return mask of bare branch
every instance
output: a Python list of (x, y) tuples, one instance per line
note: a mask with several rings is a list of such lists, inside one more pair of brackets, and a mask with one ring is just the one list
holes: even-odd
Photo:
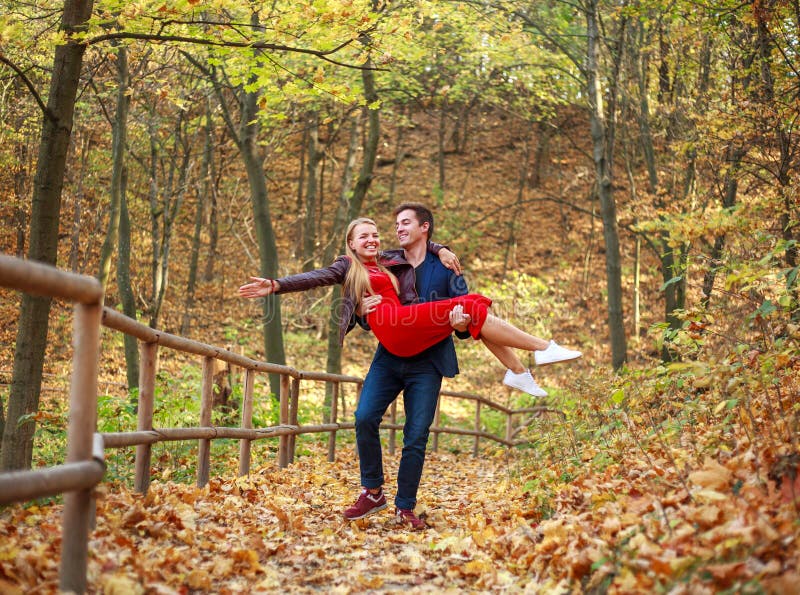
[(147, 33), (138, 33), (121, 31), (101, 35), (85, 40), (86, 45), (95, 45), (105, 41), (125, 39), (131, 39), (167, 43), (185, 43), (204, 46), (244, 48), (261, 50), (282, 51), (312, 55), (336, 65), (359, 70), (380, 70), (373, 67), (343, 63), (329, 57), (352, 43), (355, 39), (350, 39), (329, 50), (317, 50), (264, 42), (230, 41), (224, 41), (177, 35), (166, 35)]
[(27, 76), (24, 71), (2, 53), (0, 53), (0, 62), (7, 65), (10, 68), (19, 76), (40, 108), (46, 118), (53, 122), (56, 122), (57, 118), (47, 106), (39, 94), (31, 80)]

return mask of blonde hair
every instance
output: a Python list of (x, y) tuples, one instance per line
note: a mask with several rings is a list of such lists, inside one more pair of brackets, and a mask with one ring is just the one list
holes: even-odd
[[(343, 292), (353, 298), (357, 307), (361, 302), (365, 294), (375, 295), (369, 279), (369, 273), (367, 269), (350, 246), (354, 230), (358, 225), (365, 224), (369, 224), (377, 228), (377, 226), (372, 219), (362, 217), (351, 221), (347, 227), (345, 248), (346, 254), (351, 259), (351, 265), (346, 274), (343, 284)], [(389, 277), (396, 291), (399, 295), (399, 285), (396, 276), (384, 266), (377, 262), (378, 269), (386, 273)]]

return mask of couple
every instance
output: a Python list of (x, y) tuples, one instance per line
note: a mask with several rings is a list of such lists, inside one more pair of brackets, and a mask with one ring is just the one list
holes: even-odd
[(488, 313), (491, 299), (477, 294), (468, 294), (457, 258), (443, 246), (430, 242), (434, 225), (432, 211), (419, 203), (404, 203), (395, 209), (396, 233), (402, 250), (380, 251), (380, 239), (375, 222), (362, 217), (351, 222), (346, 234), (346, 255), (339, 257), (328, 267), (275, 280), (251, 277), (251, 282), (239, 288), (241, 297), (254, 298), (342, 283), (344, 296), (340, 316), (340, 342), (353, 326), (357, 314), (361, 325), (373, 331), (380, 342), (365, 380), (355, 415), (356, 436), (361, 472), (362, 491), (356, 503), (344, 511), (346, 519), (355, 520), (386, 508), (387, 504), (382, 488), (384, 480), (379, 428), (383, 415), (400, 392), (404, 393), (405, 422), (395, 501), (397, 519), (415, 529), (422, 529), (427, 525), (413, 513), (423, 466), (430, 425), (433, 420), (443, 376), (452, 377), (459, 372), (451, 334), (454, 329), (459, 337), (481, 339), (486, 346), (508, 369), (503, 383), (538, 397), (546, 396), (514, 352), (514, 348), (534, 351), (536, 363), (542, 365), (579, 358), (582, 354), (528, 334)]

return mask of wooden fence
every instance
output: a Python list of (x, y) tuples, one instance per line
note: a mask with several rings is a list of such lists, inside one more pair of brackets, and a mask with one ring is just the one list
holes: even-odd
[[(105, 470), (102, 439), (95, 434), (96, 423), (98, 363), (103, 294), (102, 287), (96, 279), (64, 272), (53, 267), (0, 255), (0, 285), (21, 290), (34, 295), (56, 297), (74, 302), (73, 343), (74, 347), (70, 388), (66, 463), (54, 467), (27, 471), (17, 471), (0, 474), (0, 505), (65, 492), (62, 522), (62, 552), (60, 566), (60, 589), (82, 593), (86, 590), (86, 573), (93, 487), (102, 479)], [(9, 418), (6, 423), (17, 423)]]
[[(58, 297), (75, 302), (73, 370), (71, 379), (67, 463), (49, 469), (0, 473), (0, 505), (65, 492), (60, 589), (80, 593), (86, 590), (86, 568), (93, 487), (101, 480), (104, 472), (104, 449), (136, 446), (134, 489), (143, 493), (148, 490), (151, 472), (151, 446), (160, 441), (198, 440), (197, 485), (203, 487), (210, 478), (210, 440), (221, 438), (240, 439), (239, 474), (246, 475), (251, 467), (250, 447), (253, 440), (276, 437), (279, 441), (277, 463), (282, 469), (294, 460), (296, 435), (328, 432), (328, 459), (334, 460), (337, 431), (354, 429), (354, 423), (339, 421), (338, 404), (342, 384), (355, 385), (357, 402), (364, 379), (350, 376), (296, 370), (292, 367), (257, 361), (227, 350), (150, 328), (112, 309), (102, 307), (102, 289), (94, 278), (72, 274), (47, 266), (0, 255), (0, 285), (36, 294)], [(100, 324), (137, 338), (141, 355), (137, 430), (96, 434), (98, 354)], [(199, 426), (186, 428), (152, 428), (159, 348), (167, 348), (202, 357), (201, 405)], [(472, 429), (440, 426), (440, 399), (431, 431), (433, 435), (432, 448), (437, 450), (440, 433), (473, 436), (472, 454), (477, 457), (481, 438), (510, 447), (516, 445), (513, 419), (520, 414), (543, 411), (537, 407), (513, 410), (478, 395), (463, 392), (441, 391), (442, 397), (475, 401), (474, 425)], [(240, 427), (212, 427), (213, 381), (215, 359), (240, 367), (245, 371)], [(252, 420), (255, 377), (256, 373), (280, 375), (279, 426), (253, 428)], [(324, 382), (333, 385), (329, 422), (317, 425), (298, 425), (298, 408), (302, 381)], [(481, 429), (481, 411), (484, 406), (506, 415), (505, 436), (497, 436)], [(398, 422), (395, 402), (390, 409), (388, 422), (382, 425), (389, 430), (389, 452), (394, 453), (396, 431), (404, 428)]]

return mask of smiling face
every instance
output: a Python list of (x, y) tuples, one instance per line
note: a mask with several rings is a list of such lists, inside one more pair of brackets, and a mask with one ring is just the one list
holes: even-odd
[(362, 262), (375, 262), (377, 258), (380, 248), (380, 240), (377, 228), (374, 224), (365, 222), (355, 225), (348, 236), (348, 246)]
[(405, 209), (397, 214), (395, 228), (398, 241), (401, 247), (406, 249), (420, 242), (425, 242), (427, 239), (427, 232), (430, 226), (427, 222), (421, 225), (415, 211), (411, 209)]

